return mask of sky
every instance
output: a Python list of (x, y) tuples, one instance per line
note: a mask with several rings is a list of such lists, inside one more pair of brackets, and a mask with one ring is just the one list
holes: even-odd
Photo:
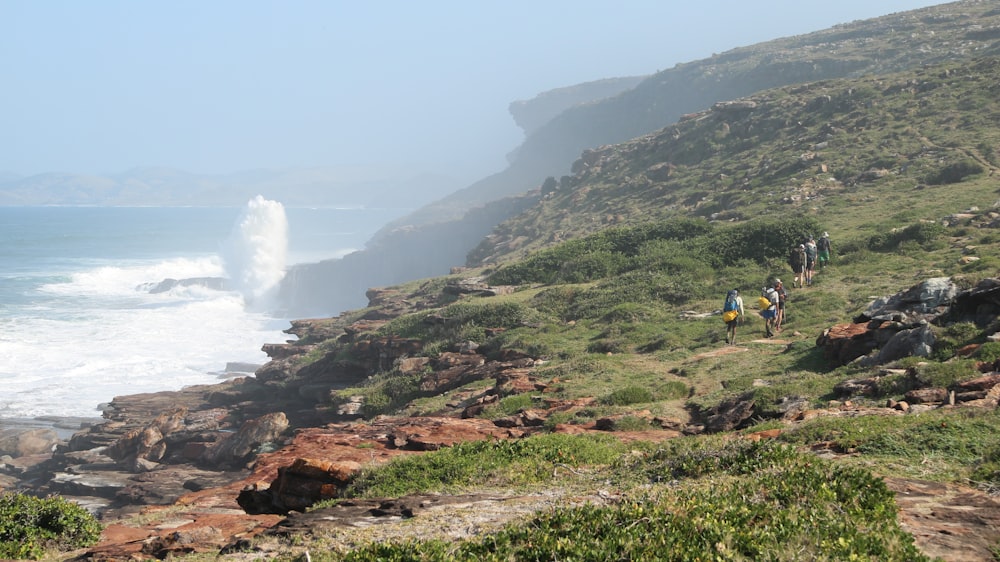
[(836, 24), (943, 3), (924, 0), (761, 1), (589, 0), (279, 0), (0, 0), (0, 171), (24, 175), (52, 172), (110, 175), (138, 167), (171, 167), (197, 173), (220, 174), (259, 169), (400, 166), (475, 180), (505, 168), (505, 155), (524, 139), (507, 110), (510, 103), (556, 88), (612, 77), (647, 75), (740, 46), (823, 29)]

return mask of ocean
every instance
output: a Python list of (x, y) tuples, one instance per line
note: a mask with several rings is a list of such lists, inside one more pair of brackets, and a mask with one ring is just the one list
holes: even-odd
[[(261, 364), (268, 360), (260, 346), (295, 339), (285, 332), (291, 319), (276, 316), (269, 296), (288, 266), (339, 257), (361, 247), (384, 224), (408, 213), (410, 209), (283, 208), (282, 203), (257, 197), (241, 208), (157, 207), (0, 207), (0, 420), (58, 417), (99, 418), (101, 405), (120, 395), (179, 389), (188, 385), (213, 383), (240, 374), (226, 365)], [(167, 279), (226, 279), (225, 285), (176, 284), (168, 290), (150, 291)]]

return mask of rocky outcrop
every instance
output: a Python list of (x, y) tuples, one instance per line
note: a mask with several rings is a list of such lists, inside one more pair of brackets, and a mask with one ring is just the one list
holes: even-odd
[(833, 365), (844, 365), (856, 361), (863, 366), (881, 365), (909, 356), (928, 357), (936, 344), (932, 325), (945, 325), (957, 322), (973, 322), (982, 327), (986, 327), (1000, 316), (1000, 279), (985, 279), (974, 288), (962, 291), (952, 279), (935, 277), (892, 296), (878, 298), (851, 324), (836, 325), (826, 330), (817, 338), (816, 344), (823, 349), (824, 357)]

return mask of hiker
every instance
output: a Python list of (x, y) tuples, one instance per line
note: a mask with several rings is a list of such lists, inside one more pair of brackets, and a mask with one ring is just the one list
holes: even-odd
[(828, 232), (825, 231), (817, 243), (818, 255), (818, 263), (821, 270), (825, 265), (829, 263), (832, 249), (832, 247)]
[(804, 245), (806, 256), (805, 275), (806, 285), (811, 285), (818, 254), (817, 246), (813, 237), (810, 235)]
[(793, 245), (790, 251), (788, 262), (794, 274), (793, 283), (793, 287), (803, 287), (805, 282), (805, 268), (806, 260), (805, 247), (803, 244)]
[(727, 333), (726, 340), (728, 345), (735, 345), (737, 324), (743, 322), (743, 318), (745, 313), (743, 300), (739, 293), (738, 289), (731, 289), (727, 294), (723, 308), (723, 319), (727, 327)]
[(765, 337), (769, 338), (774, 336), (774, 325), (777, 314), (778, 298), (777, 292), (771, 287), (763, 287), (761, 296), (758, 300), (758, 304), (760, 309), (759, 313), (765, 321)]
[(775, 278), (774, 289), (778, 296), (777, 313), (775, 321), (775, 331), (779, 332), (781, 331), (785, 316), (785, 310), (787, 294), (787, 291), (784, 287), (780, 279)]

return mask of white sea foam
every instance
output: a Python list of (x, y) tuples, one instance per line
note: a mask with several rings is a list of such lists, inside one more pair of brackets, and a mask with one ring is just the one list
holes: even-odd
[(260, 349), (262, 342), (279, 342), (289, 339), (280, 330), (288, 324), (244, 309), (242, 295), (196, 287), (177, 287), (165, 293), (151, 294), (138, 286), (168, 273), (167, 277), (207, 276), (219, 273), (218, 259), (180, 260), (127, 267), (104, 266), (74, 275), (69, 282), (46, 285), (42, 290), (59, 298), (11, 320), (0, 333), (0, 386), (0, 417), (29, 417), (41, 415), (95, 416), (97, 406), (115, 395), (178, 389), (188, 385), (218, 382), (218, 374), (230, 360), (262, 364), (268, 359)]
[[(287, 320), (276, 319), (245, 305), (249, 302), (260, 303), (283, 276), (288, 227), (281, 205), (259, 197), (249, 203), (226, 245), (226, 257), (209, 255), (182, 258), (114, 260), (108, 259), (82, 259), (78, 270), (57, 275), (34, 289), (34, 297), (18, 303), (16, 314), (3, 310), (0, 302), (0, 398), (0, 417), (72, 416), (89, 417), (100, 415), (99, 405), (118, 395), (179, 389), (188, 385), (216, 383), (228, 362), (263, 363), (269, 358), (260, 350), (263, 343), (288, 341)], [(220, 291), (197, 285), (178, 285), (166, 292), (150, 292), (149, 287), (165, 279), (185, 279), (233, 275), (236, 291)]]
[(283, 206), (279, 202), (267, 200), (259, 195), (248, 202), (246, 209), (234, 227), (231, 235), (224, 248), (223, 257), (228, 278), (233, 282), (235, 288), (242, 294), (248, 305), (260, 310), (267, 306), (268, 297), (284, 276), (288, 241), (288, 225)]

